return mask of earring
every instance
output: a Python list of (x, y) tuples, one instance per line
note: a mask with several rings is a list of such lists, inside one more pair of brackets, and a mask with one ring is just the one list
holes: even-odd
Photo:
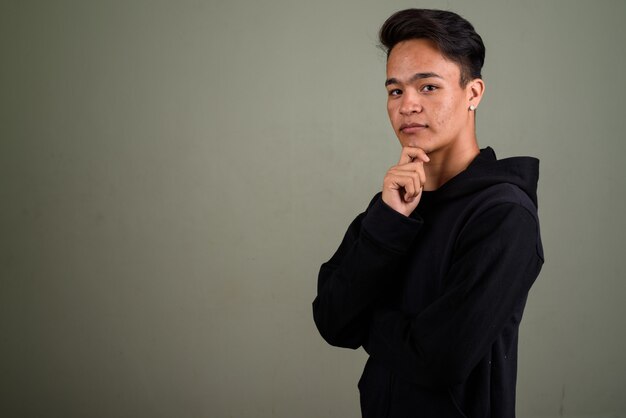
[(472, 111), (476, 110), (476, 106), (472, 105), (470, 105), (469, 108), (470, 111)]

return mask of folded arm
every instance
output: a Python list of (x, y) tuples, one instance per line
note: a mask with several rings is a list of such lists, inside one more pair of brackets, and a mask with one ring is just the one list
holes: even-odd
[(373, 304), (388, 287), (392, 285), (395, 278), (390, 272), (394, 270), (394, 265), (402, 258), (421, 227), (421, 221), (401, 215), (386, 205), (378, 194), (369, 205), (368, 210), (357, 217), (350, 226), (338, 250), (329, 261), (321, 266), (318, 279), (318, 294), (313, 303), (314, 320), (320, 333), (329, 344), (351, 348), (358, 348), (364, 342), (370, 326)]

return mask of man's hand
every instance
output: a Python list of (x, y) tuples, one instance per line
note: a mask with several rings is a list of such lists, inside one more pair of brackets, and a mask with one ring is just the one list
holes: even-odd
[(422, 149), (413, 147), (403, 147), (399, 162), (388, 170), (384, 179), (382, 193), (382, 200), (389, 206), (398, 212), (408, 216), (415, 210), (421, 198), (423, 189), (426, 179), (423, 165), (431, 160)]

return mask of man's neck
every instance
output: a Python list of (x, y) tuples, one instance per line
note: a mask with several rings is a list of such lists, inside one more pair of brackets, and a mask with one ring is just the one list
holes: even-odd
[(442, 186), (448, 181), (466, 169), (480, 152), (478, 145), (475, 139), (471, 141), (467, 141), (462, 145), (457, 145), (448, 149), (440, 150), (434, 153), (429, 154), (431, 161), (424, 166), (426, 179), (424, 190), (429, 191), (436, 190)]

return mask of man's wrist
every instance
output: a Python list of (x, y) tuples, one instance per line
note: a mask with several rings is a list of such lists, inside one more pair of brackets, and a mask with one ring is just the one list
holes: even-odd
[(395, 210), (385, 203), (381, 195), (370, 208), (363, 220), (362, 227), (369, 236), (379, 243), (398, 252), (405, 252), (419, 231), (423, 223), (422, 219), (418, 217), (416, 218), (408, 217)]

